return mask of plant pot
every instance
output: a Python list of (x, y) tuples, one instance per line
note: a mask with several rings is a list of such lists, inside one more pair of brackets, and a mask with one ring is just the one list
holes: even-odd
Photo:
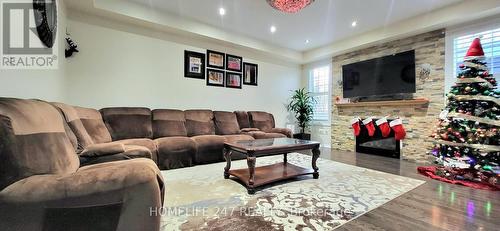
[(294, 133), (293, 138), (297, 139), (306, 140), (311, 140), (311, 134), (307, 133), (297, 133), (299, 134), (295, 134)]

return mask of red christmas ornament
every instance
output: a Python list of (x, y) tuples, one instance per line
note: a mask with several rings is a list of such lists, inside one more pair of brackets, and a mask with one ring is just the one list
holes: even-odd
[(479, 38), (475, 38), (472, 43), (466, 54), (464, 58), (466, 60), (485, 57), (484, 56), (484, 52), (481, 45), (480, 40)]

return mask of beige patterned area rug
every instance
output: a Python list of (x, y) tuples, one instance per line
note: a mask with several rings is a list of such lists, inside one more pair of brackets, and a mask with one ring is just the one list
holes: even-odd
[[(224, 163), (220, 163), (173, 170), (163, 171), (163, 175), (166, 182), (166, 192), (165, 207), (159, 211), (162, 216), (161, 230), (234, 230), (238, 231), (251, 230), (331, 230), (419, 186), (423, 181), (345, 164), (320, 158), (318, 164), (320, 175), (319, 179), (314, 179), (309, 175), (267, 186), (260, 189), (253, 195), (249, 195), (243, 185), (232, 179), (224, 179), (223, 174)], [(311, 168), (311, 157), (296, 153), (288, 154), (288, 162), (304, 167)], [(281, 155), (257, 158), (257, 166), (281, 162), (284, 158)], [(232, 162), (232, 169), (246, 168), (246, 159)]]

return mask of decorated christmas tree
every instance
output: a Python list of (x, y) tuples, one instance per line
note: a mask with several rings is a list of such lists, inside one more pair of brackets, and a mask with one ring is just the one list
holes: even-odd
[[(500, 110), (499, 92), (495, 79), (488, 70), (480, 40), (476, 38), (472, 43), (464, 59), (463, 63), (459, 65), (459, 70), (455, 84), (447, 95), (447, 107), (441, 112), (436, 131), (432, 135), (435, 140), (435, 145), (431, 153), (435, 158), (438, 167), (432, 168), (432, 177), (452, 183), (457, 183), (479, 188), (499, 189), (500, 159)], [(423, 169), (418, 169), (422, 173)], [(430, 169), (426, 169), (428, 174)]]

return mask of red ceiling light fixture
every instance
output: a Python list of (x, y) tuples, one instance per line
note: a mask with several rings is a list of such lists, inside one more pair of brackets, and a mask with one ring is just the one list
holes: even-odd
[(268, 4), (272, 6), (274, 8), (281, 11), (288, 13), (296, 13), (311, 4), (315, 0), (267, 0)]

